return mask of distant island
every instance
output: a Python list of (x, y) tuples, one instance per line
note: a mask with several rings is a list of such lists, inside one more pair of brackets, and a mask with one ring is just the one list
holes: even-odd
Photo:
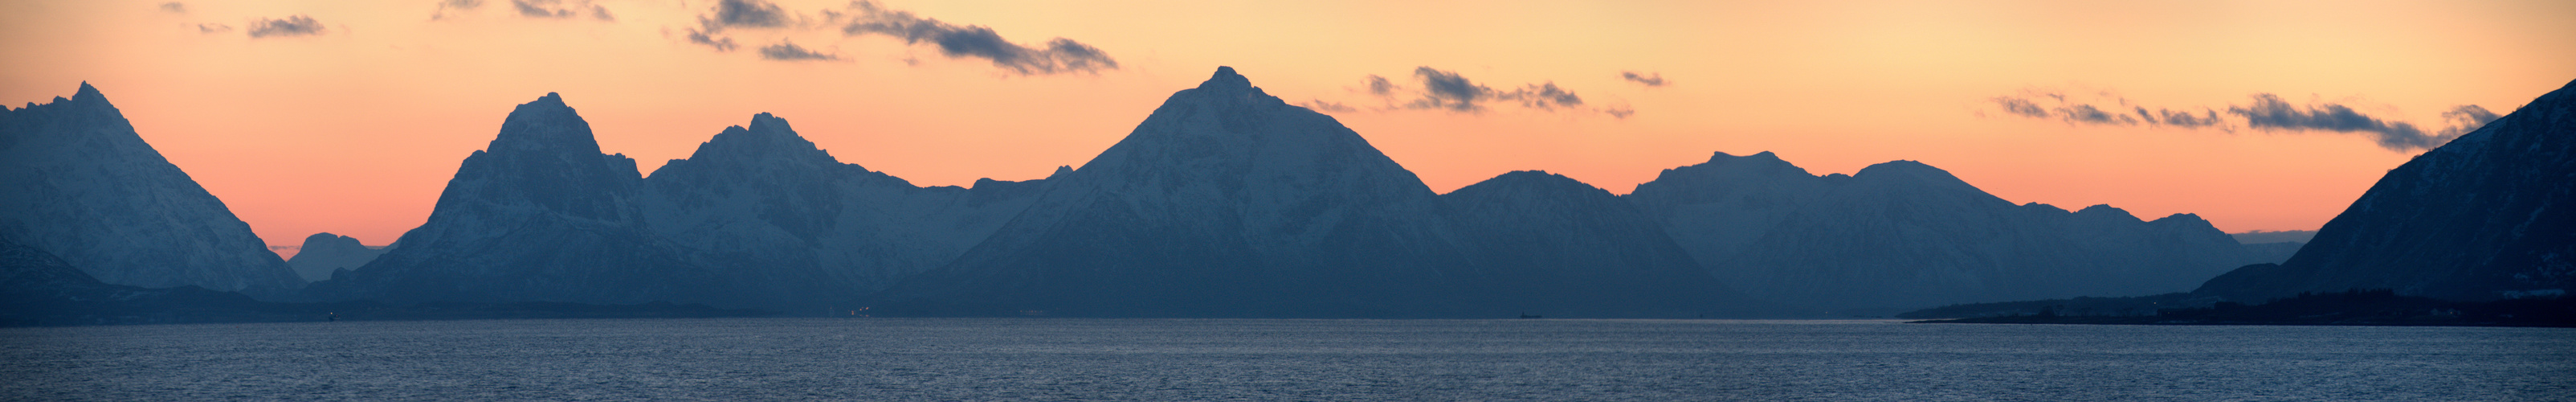
[(1960, 305), (1910, 312), (1899, 318), (1918, 318), (1968, 315), (1962, 318), (1913, 321), (1919, 323), (2170, 325), (2302, 325), (2576, 327), (2576, 298), (2539, 297), (2473, 302), (2452, 301), (2400, 295), (2389, 288), (2325, 293), (2306, 293), (2255, 305), (2222, 301), (2212, 302), (2203, 307), (2158, 307), (2190, 303), (2193, 296), (2187, 293), (2125, 298), (2094, 298)]

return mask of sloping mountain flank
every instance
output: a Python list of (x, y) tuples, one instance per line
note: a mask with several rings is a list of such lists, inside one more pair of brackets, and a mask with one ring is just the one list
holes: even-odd
[(99, 90), (84, 82), (71, 99), (56, 97), (50, 103), (13, 109), (0, 107), (0, 233), (20, 240), (26, 247), (57, 257), (103, 283), (147, 287), (196, 286), (214, 290), (276, 295), (302, 287), (304, 282), (219, 200), (145, 142), (128, 120)]
[(2469, 301), (2540, 295), (2564, 295), (2576, 282), (2576, 82), (2572, 82), (2472, 132), (2418, 156), (2387, 173), (2347, 209), (2326, 224), (2285, 263), (2246, 266), (2209, 281), (2197, 291), (2249, 303), (2293, 296), (2303, 292), (2325, 293), (2359, 289), (2392, 289), (2402, 295)]

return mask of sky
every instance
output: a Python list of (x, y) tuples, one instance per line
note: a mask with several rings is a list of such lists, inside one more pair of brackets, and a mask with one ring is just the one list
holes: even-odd
[(0, 1), (0, 104), (44, 103), (87, 82), (99, 87), (157, 150), (224, 202), (271, 245), (293, 245), (312, 232), (333, 232), (381, 246), (422, 222), (463, 158), (488, 144), (513, 106), (557, 91), (590, 122), (604, 151), (636, 158), (645, 174), (756, 113), (773, 112), (838, 159), (930, 186), (1041, 178), (1060, 165), (1078, 166), (1122, 137), (1173, 92), (1195, 86), (1219, 66), (1232, 66), (1272, 95), (1334, 116), (1442, 193), (1512, 170), (1548, 170), (1622, 194), (1666, 169), (1707, 161), (1712, 153), (1773, 152), (1815, 174), (1846, 173), (1889, 160), (1921, 160), (2013, 203), (2121, 207), (2145, 219), (2192, 212), (2228, 232), (2318, 229), (2392, 167), (2576, 77), (2576, 1), (1769, 2), (1305, 1), (792, 1), (788, 0)]

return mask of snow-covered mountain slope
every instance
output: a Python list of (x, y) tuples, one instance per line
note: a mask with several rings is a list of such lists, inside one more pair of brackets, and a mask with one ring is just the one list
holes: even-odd
[(209, 289), (273, 295), (300, 287), (305, 283), (221, 202), (146, 143), (124, 117), (96, 88), (84, 83), (70, 100), (58, 97), (50, 103), (0, 111), (0, 232), (61, 259), (106, 283), (147, 287), (197, 286)]
[(2576, 82), (2571, 82), (2492, 122), (2393, 169), (2347, 209), (2325, 225), (2284, 264), (2248, 266), (2207, 282), (2199, 291), (2243, 302), (2258, 302), (2308, 292), (2385, 288), (2407, 295), (2460, 300), (2480, 300), (2536, 294), (2563, 294), (2576, 284)]
[(1754, 297), (1797, 305), (1837, 309), (1917, 308), (1944, 304), (2084, 296), (2129, 296), (2180, 291), (2252, 259), (2240, 245), (2196, 216), (2181, 214), (2144, 222), (2114, 207), (2096, 206), (2073, 212), (2042, 204), (2016, 205), (1986, 193), (1937, 168), (1908, 160), (1872, 165), (1855, 174), (1815, 176), (1766, 152), (1742, 157), (1718, 153), (1707, 163), (1670, 169), (1625, 197), (1662, 222), (1671, 237), (1713, 274)]

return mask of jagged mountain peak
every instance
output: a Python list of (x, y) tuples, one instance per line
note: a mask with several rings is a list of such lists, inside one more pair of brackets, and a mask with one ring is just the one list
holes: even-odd
[(550, 152), (587, 155), (600, 153), (597, 143), (588, 123), (556, 93), (550, 92), (536, 100), (516, 106), (505, 120), (499, 134), (486, 149), (491, 152), (519, 151)]
[(765, 113), (754, 115), (748, 126), (729, 126), (699, 147), (687, 160), (702, 163), (718, 162), (735, 163), (796, 162), (819, 164), (838, 164), (837, 159), (794, 131), (787, 120)]
[(1330, 116), (1288, 104), (1278, 98), (1264, 94), (1230, 69), (1225, 69), (1201, 87), (1177, 91), (1123, 139), (1072, 173), (1073, 181), (1091, 183), (1126, 183), (1131, 191), (1157, 187), (1159, 192), (1179, 191), (1189, 183), (1209, 184), (1229, 197), (1265, 198), (1241, 191), (1280, 191), (1280, 199), (1306, 198), (1326, 187), (1372, 192), (1393, 190), (1424, 201), (1435, 194), (1412, 174), (1381, 153), (1366, 140)]
[(1258, 88), (1251, 85), (1248, 78), (1239, 74), (1229, 66), (1219, 66), (1209, 79), (1200, 84), (1197, 89), (1220, 92), (1240, 92), (1248, 90), (1258, 92)]
[(97, 102), (103, 104), (108, 103), (102, 92), (84, 80), (80, 85), (76, 93), (71, 100), (87, 103), (92, 102)]

